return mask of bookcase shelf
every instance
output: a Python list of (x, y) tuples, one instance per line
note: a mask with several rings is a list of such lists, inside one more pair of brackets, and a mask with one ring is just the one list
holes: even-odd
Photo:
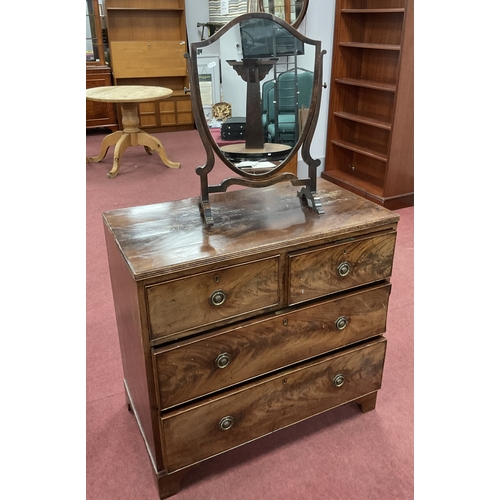
[(322, 177), (391, 209), (414, 205), (413, 141), (413, 0), (338, 0), (336, 4), (331, 86), (325, 165)]
[(383, 189), (381, 181), (363, 172), (345, 171), (340, 170), (336, 172), (336, 179), (344, 186), (352, 191), (363, 190), (367, 193), (371, 193), (373, 196), (368, 195), (367, 198), (373, 201), (383, 196)]
[(356, 42), (342, 42), (338, 45), (342, 47), (361, 48), (379, 50), (395, 50), (399, 51), (402, 47), (399, 45), (383, 44), (368, 43)]
[(381, 161), (386, 162), (387, 160), (387, 156), (383, 147), (378, 146), (378, 145), (365, 140), (358, 139), (357, 141), (350, 141), (333, 140), (332, 142), (333, 144), (358, 153)]
[(376, 8), (356, 9), (352, 9), (346, 8), (341, 10), (342, 14), (373, 14), (396, 13), (404, 13), (406, 9), (402, 8)]
[(350, 113), (343, 111), (333, 112), (335, 116), (349, 120), (370, 125), (376, 127), (382, 128), (387, 130), (391, 130), (391, 123), (385, 120), (383, 116), (377, 115), (372, 115), (368, 116), (367, 114), (363, 115), (356, 114)]
[(335, 82), (339, 84), (350, 85), (361, 87), (369, 88), (377, 90), (392, 92), (396, 92), (396, 85), (394, 84), (380, 82), (367, 80), (363, 79), (349, 78), (336, 78)]

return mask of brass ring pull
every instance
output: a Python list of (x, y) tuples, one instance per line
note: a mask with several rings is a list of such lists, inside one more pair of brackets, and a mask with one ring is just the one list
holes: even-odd
[(230, 354), (226, 352), (225, 352), (218, 355), (215, 361), (216, 366), (221, 369), (225, 368), (226, 367), (230, 364), (232, 358)]
[(333, 385), (336, 387), (340, 387), (344, 384), (345, 380), (345, 378), (343, 374), (339, 374), (335, 376), (333, 380)]
[(211, 294), (210, 299), (210, 303), (215, 306), (219, 306), (223, 304), (226, 298), (226, 293), (222, 290), (216, 290)]
[(228, 430), (233, 426), (234, 422), (234, 418), (231, 416), (227, 416), (223, 418), (219, 422), (218, 426), (220, 430), (224, 431)]
[(335, 323), (335, 327), (339, 330), (343, 330), (347, 325), (349, 321), (345, 316), (342, 316), (338, 318)]
[(348, 275), (350, 273), (351, 269), (351, 264), (348, 262), (342, 262), (339, 266), (338, 265), (337, 272), (340, 277), (344, 277)]

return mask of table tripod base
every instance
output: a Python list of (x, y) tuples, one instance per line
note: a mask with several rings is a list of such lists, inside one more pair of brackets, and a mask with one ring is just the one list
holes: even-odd
[(106, 174), (108, 178), (114, 178), (119, 172), (121, 156), (126, 149), (131, 146), (144, 146), (145, 151), (151, 155), (153, 151), (156, 151), (165, 165), (170, 168), (177, 169), (181, 167), (180, 163), (171, 161), (168, 157), (164, 148), (160, 141), (154, 137), (141, 130), (137, 130), (130, 132), (126, 130), (121, 131), (117, 131), (105, 137), (102, 142), (99, 155), (87, 157), (87, 163), (94, 163), (99, 162), (106, 157), (109, 147), (115, 145), (113, 166), (111, 170)]

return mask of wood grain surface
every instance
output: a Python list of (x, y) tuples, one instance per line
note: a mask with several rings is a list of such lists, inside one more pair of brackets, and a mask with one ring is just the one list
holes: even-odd
[(204, 225), (198, 206), (198, 199), (194, 198), (158, 204), (112, 210), (103, 214), (103, 221), (113, 233), (121, 252), (135, 280), (141, 280), (197, 266), (202, 266), (279, 249), (325, 243), (359, 232), (371, 231), (397, 224), (399, 215), (324, 180), (318, 178), (318, 192), (326, 214), (320, 215), (304, 205), (297, 196), (297, 188), (286, 182), (264, 188), (250, 188), (211, 195), (212, 212), (216, 223), (211, 227)]
[[(164, 348), (156, 349), (153, 356), (157, 377), (161, 411), (168, 408), (292, 364), (385, 332), (390, 285), (385, 283), (359, 291), (346, 294), (293, 311), (277, 315), (269, 315), (263, 319), (248, 321), (243, 325), (209, 334)], [(230, 356), (229, 364), (220, 369), (215, 360), (222, 355)], [(344, 317), (348, 324), (343, 329), (336, 321)]]
[[(355, 400), (380, 388), (385, 354), (386, 341), (383, 337), (370, 342), (284, 372), (226, 394), (166, 415), (162, 419), (163, 436), (165, 444), (164, 457), (169, 473), (197, 462), (312, 416), (349, 401)], [(233, 426), (227, 430), (221, 430), (218, 425), (224, 417), (234, 418)], [(332, 382), (337, 375), (343, 375), (345, 381), (341, 387), (336, 387)]]
[[(289, 305), (320, 297), (341, 290), (383, 279), (389, 278), (391, 274), (396, 237), (396, 231), (391, 231), (390, 233), (369, 237), (359, 238), (349, 242), (320, 248), (316, 248), (290, 254)], [(348, 273), (344, 276), (339, 272), (339, 268), (344, 262), (347, 266)]]
[[(180, 333), (194, 327), (206, 327), (223, 319), (236, 317), (242, 314), (278, 304), (278, 256), (235, 266), (216, 269), (212, 271), (147, 287), (147, 297), (152, 337), (157, 338)], [(224, 302), (220, 305), (214, 305), (209, 298), (216, 292), (223, 294)]]

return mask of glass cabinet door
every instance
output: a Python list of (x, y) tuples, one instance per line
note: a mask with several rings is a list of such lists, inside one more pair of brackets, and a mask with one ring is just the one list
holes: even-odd
[(103, 39), (103, 29), (106, 25), (105, 14), (105, 0), (86, 0), (86, 64), (106, 64), (105, 56), (107, 51)]
[(298, 17), (303, 6), (303, 0), (294, 1), (292, 0), (248, 0), (248, 12), (265, 12), (270, 13), (284, 20), (290, 24), (294, 23)]

